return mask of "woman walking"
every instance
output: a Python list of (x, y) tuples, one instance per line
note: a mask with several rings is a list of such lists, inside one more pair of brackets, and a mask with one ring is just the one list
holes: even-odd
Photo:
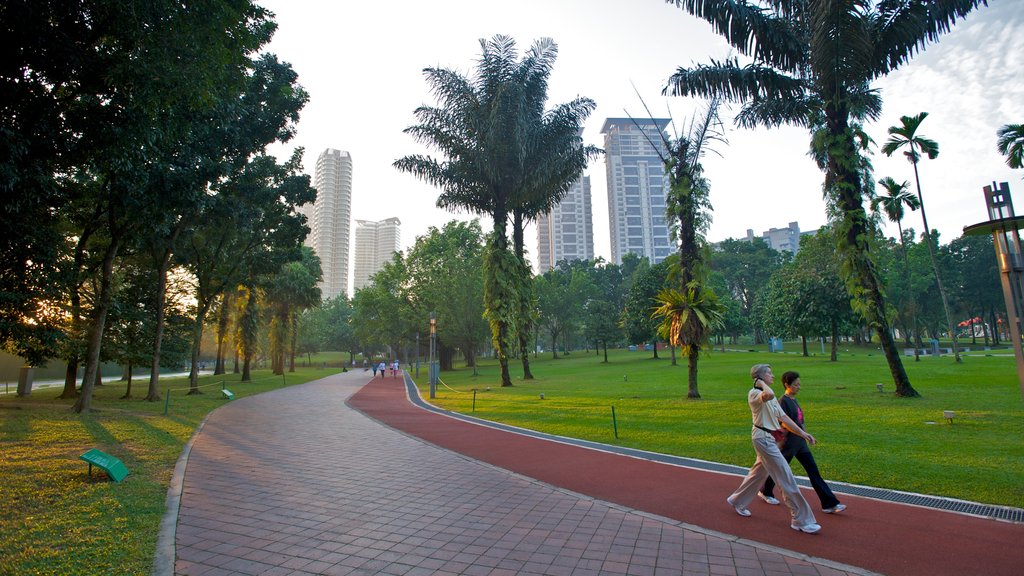
[(817, 442), (812, 435), (803, 430), (782, 410), (771, 387), (775, 379), (769, 364), (756, 364), (750, 369), (754, 385), (748, 394), (748, 402), (752, 416), (752, 442), (756, 457), (756, 461), (743, 481), (734, 493), (726, 499), (739, 516), (751, 516), (748, 507), (769, 475), (775, 479), (776, 483), (782, 490), (782, 501), (790, 509), (792, 529), (807, 533), (815, 533), (820, 530), (810, 506), (801, 493), (789, 465), (780, 451), (772, 432), (782, 431), (782, 423), (790, 431), (813, 445)]

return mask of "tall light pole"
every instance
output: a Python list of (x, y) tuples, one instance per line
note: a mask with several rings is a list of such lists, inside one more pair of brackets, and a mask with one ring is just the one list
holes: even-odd
[(1024, 217), (1015, 216), (1008, 185), (1005, 181), (998, 186), (993, 182), (992, 186), (984, 186), (984, 194), (990, 220), (963, 228), (966, 235), (992, 234), (994, 242), (1008, 318), (1008, 324), (1014, 348), (1018, 375), (1022, 396), (1024, 396), (1024, 352), (1021, 339), (1021, 318), (1024, 313), (1024, 261), (1018, 229), (1024, 225)]
[(436, 346), (436, 325), (435, 312), (430, 312), (430, 352), (428, 368), (429, 376), (429, 395), (431, 399), (435, 399), (437, 379), (437, 373), (434, 361)]

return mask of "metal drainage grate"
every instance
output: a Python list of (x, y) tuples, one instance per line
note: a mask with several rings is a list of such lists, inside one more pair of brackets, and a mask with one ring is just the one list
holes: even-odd
[[(481, 419), (436, 407), (424, 401), (410, 376), (406, 374), (405, 381), (408, 399), (416, 405), (424, 409), (451, 417), (505, 431), (548, 440), (674, 465), (730, 474), (745, 475), (749, 469), (743, 467), (616, 446), (589, 441), (553, 435)], [(960, 500), (829, 481), (829, 485), (835, 492), (871, 498), (879, 500), (901, 503), (1024, 524), (1024, 509), (984, 504)], [(811, 487), (809, 481), (803, 478), (797, 478), (797, 482), (804, 487)]]

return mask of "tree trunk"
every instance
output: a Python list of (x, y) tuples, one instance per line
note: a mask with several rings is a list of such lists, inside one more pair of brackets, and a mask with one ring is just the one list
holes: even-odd
[(653, 359), (657, 359), (659, 358), (658, 353), (658, 349), (657, 345), (658, 343), (657, 339), (653, 339), (652, 341)]
[(835, 362), (837, 361), (838, 351), (838, 323), (834, 318), (831, 322), (831, 350), (830, 361)]
[(124, 373), (125, 378), (126, 376), (127, 381), (125, 394), (120, 399), (131, 399), (132, 377), (133, 366), (129, 363), (126, 367), (126, 371)]
[(699, 348), (695, 346), (691, 346), (687, 356), (688, 362), (688, 391), (687, 398), (696, 399), (701, 398), (698, 389), (698, 364)]
[(111, 240), (106, 250), (101, 268), (100, 291), (93, 313), (87, 336), (87, 346), (85, 372), (82, 391), (71, 410), (77, 413), (90, 412), (92, 395), (95, 381), (100, 376), (100, 354), (106, 317), (109, 311), (113, 297), (112, 274), (113, 265), (120, 247), (120, 235), (111, 229)]
[(806, 336), (802, 335), (801, 334), (802, 346), (802, 353), (803, 357), (809, 357), (807, 340)]
[[(289, 356), (290, 360), (289, 365), (289, 373), (295, 373), (295, 360), (297, 336), (297, 322), (296, 315), (294, 312), (289, 315), (290, 334), (289, 351)], [(350, 355), (350, 365), (352, 361), (351, 354)]]
[(246, 354), (243, 361), (243, 366), (241, 380), (243, 382), (251, 382), (251, 373), (250, 369), (251, 365), (251, 354)]
[(604, 363), (608, 363), (607, 341), (607, 340), (603, 340), (604, 358)]
[(920, 395), (911, 385), (900, 358), (885, 315), (885, 306), (879, 274), (870, 252), (870, 230), (863, 204), (860, 176), (858, 170), (860, 157), (855, 147), (853, 134), (848, 124), (849, 112), (843, 109), (836, 110), (831, 103), (826, 105), (826, 118), (829, 135), (827, 146), (829, 167), (826, 176), (826, 191), (835, 197), (842, 215), (838, 236), (840, 253), (845, 262), (847, 290), (859, 301), (862, 315), (870, 327), (877, 332), (895, 385), (897, 396), (915, 397)]
[(674, 345), (670, 346), (671, 354), (671, 365), (673, 366), (677, 366), (676, 352), (676, 348)]
[(214, 375), (221, 375), (226, 373), (226, 346), (229, 336), (229, 328), (231, 309), (233, 305), (233, 299), (229, 290), (226, 290), (222, 296), (222, 301), (220, 313), (218, 318), (217, 337), (217, 357), (215, 363)]
[(191, 362), (189, 378), (190, 385), (188, 395), (199, 394), (203, 393), (198, 389), (198, 368), (203, 330), (206, 315), (209, 309), (209, 302), (200, 302), (197, 308), (196, 319), (193, 329), (193, 340), (191, 354)]
[(58, 398), (64, 399), (73, 398), (77, 398), (78, 394), (77, 389), (77, 376), (78, 362), (77, 355), (73, 355), (72, 359), (67, 362), (65, 373), (64, 387), (62, 393)]
[(557, 332), (552, 330), (551, 335), (552, 341), (551, 350), (553, 359), (558, 359), (557, 352)]

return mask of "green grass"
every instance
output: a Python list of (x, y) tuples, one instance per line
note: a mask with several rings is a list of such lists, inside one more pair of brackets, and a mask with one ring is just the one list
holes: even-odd
[[(145, 575), (151, 572), (161, 518), (173, 468), (185, 444), (206, 414), (227, 402), (220, 393), (222, 379), (237, 398), (325, 377), (338, 371), (306, 368), (281, 376), (272, 376), (268, 370), (255, 371), (251, 383), (240, 383), (240, 375), (204, 376), (199, 379), (205, 394), (186, 396), (187, 380), (161, 378), (161, 394), (171, 387), (170, 403), (137, 400), (145, 395), (149, 379), (134, 379), (132, 400), (120, 400), (126, 388), (122, 382), (95, 388), (93, 412), (82, 416), (69, 411), (74, 400), (56, 400), (61, 388), (36, 389), (29, 397), (0, 396), (0, 532), (0, 574), (68, 575), (73, 574), (120, 574)], [(120, 484), (107, 480), (105, 474), (94, 466), (92, 479), (87, 474), (88, 465), (77, 457), (93, 447), (122, 459), (130, 473)]]
[[(552, 361), (550, 353), (531, 360), (534, 381), (515, 380), (512, 388), (501, 388), (496, 364), (484, 362), (475, 378), (470, 368), (441, 374), (445, 386), (438, 386), (435, 403), (444, 408), (544, 432), (634, 448), (744, 466), (752, 464), (755, 456), (750, 444), (750, 413), (746, 403), (750, 365), (759, 362), (771, 363), (777, 376), (777, 392), (782, 393), (781, 375), (784, 370), (798, 370), (803, 385), (799, 398), (807, 414), (807, 428), (819, 439), (814, 455), (826, 479), (1024, 508), (1024, 407), (1011, 352), (968, 354), (959, 366), (948, 357), (905, 360), (906, 369), (922, 399), (895, 398), (884, 358), (877, 350), (852, 349), (833, 364), (826, 355), (804, 358), (794, 353), (716, 352), (700, 360), (699, 386), (702, 399), (686, 400), (686, 360), (672, 367), (667, 350), (655, 361), (649, 352), (609, 351), (609, 364), (602, 363), (603, 357), (580, 352)], [(615, 407), (619, 439), (614, 437), (611, 407)], [(951, 425), (943, 418), (943, 409), (957, 413)], [(514, 377), (523, 373), (516, 359), (510, 365)], [(475, 412), (472, 406), (472, 388), (477, 388)], [(875, 383), (884, 383), (885, 392), (879, 394)], [(426, 397), (426, 375), (419, 382)], [(795, 472), (802, 474), (799, 464), (794, 462)]]

